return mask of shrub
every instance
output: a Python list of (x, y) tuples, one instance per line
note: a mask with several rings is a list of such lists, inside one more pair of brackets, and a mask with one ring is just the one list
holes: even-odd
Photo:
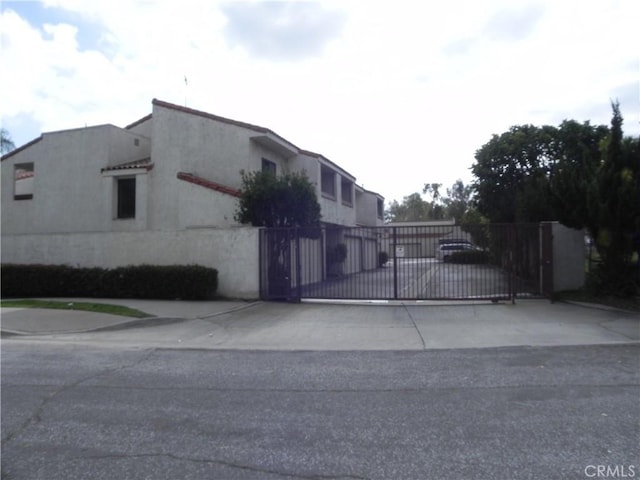
[(488, 255), (487, 252), (479, 250), (465, 250), (461, 251), (456, 251), (450, 254), (449, 259), (449, 263), (470, 264), (476, 264), (487, 263), (488, 259)]
[(347, 250), (347, 246), (343, 243), (339, 243), (332, 247), (328, 247), (327, 252), (327, 263), (330, 264), (338, 263), (342, 263), (346, 260), (348, 251)]
[(112, 269), (92, 268), (77, 268), (61, 265), (22, 265), (6, 264), (1, 267), (1, 285), (0, 296), (6, 297), (80, 297), (175, 299), (202, 300), (214, 298), (218, 285), (217, 270), (197, 265), (157, 266), (147, 265), (120, 267)]
[(385, 251), (380, 251), (378, 255), (378, 263), (379, 267), (383, 267), (388, 261), (389, 257), (388, 253)]

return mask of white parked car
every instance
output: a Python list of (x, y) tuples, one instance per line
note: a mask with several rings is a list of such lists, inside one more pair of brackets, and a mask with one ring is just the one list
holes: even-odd
[(451, 254), (461, 251), (470, 250), (476, 250), (478, 249), (468, 242), (466, 243), (459, 243), (441, 244), (436, 251), (436, 259), (444, 262), (448, 262), (450, 258)]

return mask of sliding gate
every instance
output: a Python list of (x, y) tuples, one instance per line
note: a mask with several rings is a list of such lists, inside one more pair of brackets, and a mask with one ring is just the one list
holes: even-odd
[(477, 299), (499, 300), (527, 296), (541, 296), (545, 290), (541, 283), (541, 239), (546, 231), (537, 224), (491, 224), (487, 225), (457, 226), (332, 227), (310, 228), (265, 229), (260, 234), (260, 288), (262, 299), (297, 300), (304, 298), (378, 300)]

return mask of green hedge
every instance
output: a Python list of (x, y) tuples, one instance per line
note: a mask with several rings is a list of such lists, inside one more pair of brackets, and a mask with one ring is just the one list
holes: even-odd
[(0, 293), (3, 298), (30, 297), (62, 297), (166, 299), (202, 300), (215, 298), (218, 282), (218, 273), (216, 269), (193, 265), (157, 266), (147, 265), (120, 267), (112, 269), (92, 268), (77, 268), (60, 265), (24, 265), (6, 264), (1, 267), (1, 286)]
[(449, 258), (449, 262), (453, 263), (466, 264), (479, 264), (488, 262), (488, 256), (487, 252), (479, 250), (465, 250), (461, 251), (456, 251), (451, 254)]

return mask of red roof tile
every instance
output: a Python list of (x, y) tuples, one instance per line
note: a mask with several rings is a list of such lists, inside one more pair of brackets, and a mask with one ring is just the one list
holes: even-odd
[(109, 166), (102, 168), (100, 172), (121, 170), (136, 169), (143, 168), (147, 170), (151, 170), (153, 168), (153, 164), (148, 156), (147, 158), (137, 160), (123, 163), (117, 165)]
[(217, 183), (192, 174), (184, 172), (177, 172), (177, 178), (191, 183), (239, 198), (241, 194), (240, 190), (239, 190), (223, 185)]

